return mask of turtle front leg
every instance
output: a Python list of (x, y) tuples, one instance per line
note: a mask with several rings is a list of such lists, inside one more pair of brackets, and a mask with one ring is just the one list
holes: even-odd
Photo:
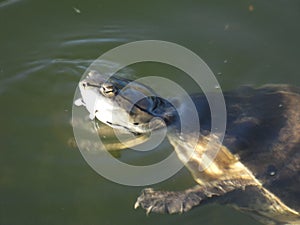
[(182, 191), (175, 192), (169, 191), (154, 191), (153, 189), (149, 188), (143, 190), (141, 195), (138, 198), (136, 202), (134, 207), (137, 208), (140, 206), (145, 209), (147, 214), (151, 212), (160, 213), (167, 213), (171, 214), (176, 213), (182, 213), (188, 211), (195, 206), (199, 205), (202, 200), (206, 198), (210, 197), (214, 195), (218, 195), (218, 193), (212, 192), (207, 190), (203, 190), (201, 186), (198, 185), (193, 188)]

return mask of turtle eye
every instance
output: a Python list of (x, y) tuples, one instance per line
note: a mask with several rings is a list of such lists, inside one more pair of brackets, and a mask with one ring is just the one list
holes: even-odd
[(108, 97), (112, 97), (116, 95), (117, 90), (113, 84), (111, 83), (103, 83), (100, 88), (100, 93), (105, 96)]

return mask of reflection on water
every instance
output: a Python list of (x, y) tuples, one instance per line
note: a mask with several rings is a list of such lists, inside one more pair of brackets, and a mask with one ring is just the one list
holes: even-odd
[(1, 2), (0, 3), (0, 8), (11, 5), (12, 4), (22, 1), (20, 0), (5, 0)]
[[(193, 50), (202, 57), (215, 73), (223, 89), (232, 89), (242, 84), (289, 83), (300, 85), (298, 71), (300, 31), (297, 24), (300, 19), (298, 1), (252, 2), (253, 8), (250, 12), (248, 2), (224, 1), (201, 1), (201, 3), (176, 1), (155, 2), (94, 1), (77, 3), (66, 1), (7, 0), (0, 2), (0, 79), (1, 121), (0, 192), (0, 224), (83, 224), (226, 224), (259, 224), (246, 216), (226, 207), (214, 206), (200, 207), (183, 215), (152, 215), (147, 217), (142, 210), (133, 210), (133, 205), (142, 187), (125, 187), (106, 180), (92, 171), (84, 161), (77, 149), (68, 145), (68, 140), (73, 137), (70, 121), (74, 91), (81, 76), (90, 63), (106, 51), (123, 43), (145, 39), (159, 39), (175, 42)], [(182, 170), (176, 177), (154, 187), (161, 189), (181, 189), (192, 186), (193, 182), (186, 170)], [(153, 71), (141, 66), (139, 71), (127, 70), (136, 77), (142, 73), (153, 75)], [(74, 7), (80, 10), (80, 14), (74, 11)]]
[(73, 40), (67, 41), (63, 43), (63, 47), (64, 45), (66, 46), (70, 45), (74, 47), (75, 47), (75, 45), (91, 44), (95, 44), (112, 43), (123, 43), (128, 41), (127, 39), (115, 38), (116, 39), (110, 38), (86, 38), (88, 39)]

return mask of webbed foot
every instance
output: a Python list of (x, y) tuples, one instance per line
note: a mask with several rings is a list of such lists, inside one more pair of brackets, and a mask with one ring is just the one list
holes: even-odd
[(154, 191), (151, 187), (143, 190), (141, 195), (138, 198), (136, 202), (134, 207), (137, 208), (140, 206), (145, 209), (147, 214), (151, 212), (160, 213), (167, 213), (171, 214), (176, 213), (181, 213), (185, 212), (189, 210), (193, 207), (200, 204), (201, 200), (206, 197), (200, 192), (196, 192), (188, 190), (179, 192), (161, 191)]

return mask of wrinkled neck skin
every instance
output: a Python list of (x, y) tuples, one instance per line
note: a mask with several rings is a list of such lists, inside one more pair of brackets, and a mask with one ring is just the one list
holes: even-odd
[[(199, 117), (197, 109), (192, 107), (190, 104), (195, 102), (187, 101), (186, 98), (181, 97), (179, 98), (172, 98), (164, 101), (170, 102), (173, 107), (169, 109), (168, 113), (169, 117), (167, 118), (163, 118), (168, 126), (167, 136), (170, 143), (174, 148), (176, 152), (179, 159), (189, 168), (190, 159), (196, 150), (198, 145), (203, 143), (204, 137), (200, 130), (200, 126)], [(213, 160), (214, 156), (214, 150), (212, 150), (211, 158), (208, 154), (207, 160)], [(195, 169), (191, 167), (191, 171), (199, 171), (199, 168)], [(206, 142), (203, 146), (207, 146)], [(198, 167), (201, 166), (198, 162)], [(202, 166), (204, 170), (205, 166)]]
[[(217, 134), (212, 134), (206, 124), (204, 124), (205, 129), (200, 131), (199, 123), (199, 117), (207, 115), (200, 110), (204, 110), (200, 108), (191, 113), (190, 105), (183, 101), (179, 100), (178, 103), (177, 112), (180, 116), (180, 119), (169, 124), (168, 132), (168, 139), (176, 152), (178, 157), (190, 171), (197, 183), (204, 186), (210, 185), (214, 186), (216, 182), (220, 182), (222, 180), (237, 180), (241, 179), (244, 181), (236, 184), (243, 187), (252, 184), (257, 184), (254, 177), (251, 174), (227, 148), (223, 146)], [(197, 118), (189, 115), (197, 113)], [(200, 101), (195, 97), (193, 101)], [(181, 121), (182, 117), (185, 121)]]
[(195, 107), (195, 103), (191, 100), (190, 96), (185, 97), (176, 97), (165, 100), (163, 99), (164, 102), (170, 106), (164, 109), (164, 113), (160, 115), (168, 127), (168, 135), (181, 137), (182, 138), (187, 137), (191, 137), (195, 134), (200, 133), (199, 113)]

